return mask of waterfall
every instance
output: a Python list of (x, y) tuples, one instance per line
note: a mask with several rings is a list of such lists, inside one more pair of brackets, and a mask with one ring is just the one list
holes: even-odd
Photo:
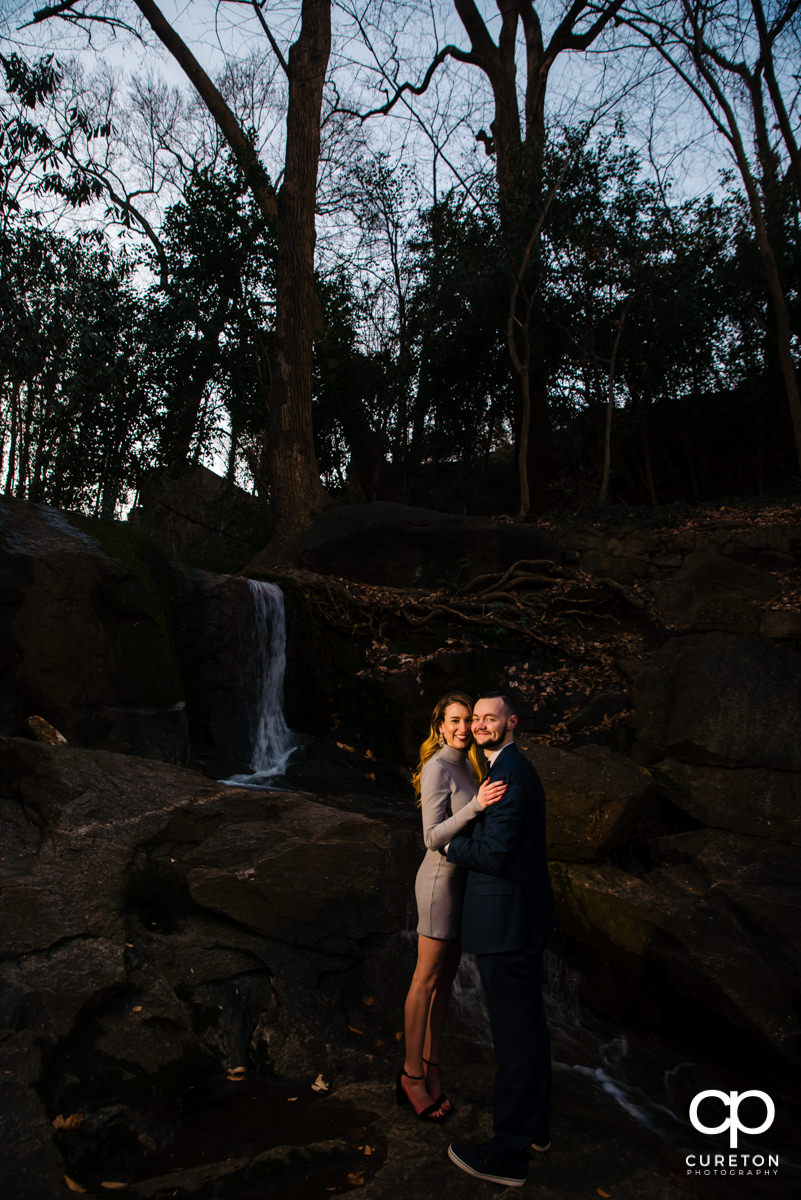
[(254, 610), (254, 646), (249, 662), (248, 713), (251, 773), (232, 776), (224, 782), (240, 786), (268, 786), (271, 780), (285, 771), (298, 742), (286, 723), (283, 712), (283, 689), (286, 660), (286, 627), (283, 593), (277, 585), (248, 579)]

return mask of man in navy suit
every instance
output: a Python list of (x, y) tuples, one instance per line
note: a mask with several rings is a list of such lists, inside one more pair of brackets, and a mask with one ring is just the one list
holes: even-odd
[(477, 1144), (455, 1142), (447, 1154), (458, 1167), (474, 1177), (508, 1186), (522, 1186), (527, 1178), (529, 1148), (547, 1150), (551, 1091), (550, 1043), (542, 996), (543, 948), (553, 924), (553, 901), (546, 863), (544, 791), (536, 771), (513, 740), (517, 717), (508, 696), (496, 694), (479, 698), (472, 714), (473, 737), (488, 759), (490, 780), (507, 782), (506, 794), (451, 841), (446, 858), (468, 869), (462, 921), (462, 949), (476, 955), (487, 1002), (497, 1066), (494, 1093), (494, 1135), (488, 1142)]

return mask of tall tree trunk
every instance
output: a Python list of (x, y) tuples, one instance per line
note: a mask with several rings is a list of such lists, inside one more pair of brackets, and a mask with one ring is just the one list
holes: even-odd
[(235, 154), (263, 214), (271, 219), (278, 215), (278, 252), (276, 276), (276, 348), (269, 416), (268, 449), (274, 533), (271, 555), (283, 558), (323, 506), (326, 498), (319, 477), (312, 431), (312, 345), (319, 318), (319, 306), (314, 285), (315, 209), (323, 87), (331, 48), (331, 0), (303, 0), (300, 33), (289, 54), (287, 69), (289, 88), (284, 181), (277, 198), (245, 132), (206, 72), (152, 0), (133, 0), (150, 25), (189, 78)]
[(276, 532), (271, 551), (282, 557), (324, 506), (326, 497), (320, 479), (314, 447), (312, 423), (312, 377), (314, 336), (322, 320), (314, 281), (315, 221), (317, 176), (319, 163), (322, 96), (331, 44), (331, 0), (303, 0), (301, 31), (288, 56), (289, 90), (285, 174), (278, 196), (279, 237), (276, 276), (277, 309), (274, 368), (269, 420), (269, 449), (272, 508)]
[(12, 389), (10, 399), (11, 417), (9, 439), (9, 447), (6, 479), (4, 489), (5, 495), (11, 495), (14, 478), (17, 452), (18, 425), (19, 413), (19, 400), (21, 385), (20, 381), (14, 380), (12, 384)]
[[(520, 415), (516, 436), (518, 455), (526, 455), (518, 464), (521, 517), (530, 511), (532, 486), (542, 491), (553, 480), (552, 435), (548, 372), (538, 331), (531, 322), (531, 286), (525, 287), (523, 277), (530, 264), (529, 279), (537, 272), (539, 239), (544, 216), (543, 157), (545, 142), (545, 98), (550, 69), (561, 52), (586, 50), (615, 15), (624, 0), (609, 0), (593, 8), (587, 0), (571, 0), (546, 45), (540, 19), (532, 0), (495, 0), (501, 21), (496, 44), (474, 0), (452, 0), (470, 41), (471, 51), (459, 57), (483, 70), (493, 90), (494, 112), (488, 149), (495, 157), (501, 231), (512, 279), (510, 322), (520, 332), (515, 350), (511, 338), (508, 342), (517, 374)], [(518, 59), (518, 30), (522, 27), (525, 48), (525, 84), (521, 118), (517, 81)], [(575, 32), (578, 23), (588, 16), (591, 22), (582, 33)], [(529, 345), (520, 345), (524, 335)]]
[[(763, 198), (751, 169), (733, 113), (729, 105), (719, 101), (726, 114), (731, 134), (730, 139), (744, 185), (754, 227), (759, 252), (775, 323), (778, 359), (793, 430), (797, 464), (801, 471), (801, 390), (792, 349), (793, 337), (792, 325), (783, 283), (777, 262), (768, 224), (770, 213), (766, 203), (768, 197)], [(757, 131), (760, 126), (760, 114), (752, 91), (752, 105)]]

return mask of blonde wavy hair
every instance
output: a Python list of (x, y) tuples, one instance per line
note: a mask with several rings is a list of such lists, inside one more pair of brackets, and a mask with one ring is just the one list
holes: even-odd
[[(412, 783), (417, 804), (421, 804), (421, 776), (424, 765), (440, 748), (440, 728), (444, 721), (446, 709), (449, 705), (457, 703), (465, 707), (472, 713), (473, 703), (467, 693), (453, 692), (445, 695), (438, 700), (431, 715), (429, 735), (421, 745), (419, 762), (412, 777)], [(484, 776), (484, 764), (475, 742), (471, 742), (467, 755), (475, 779), (479, 784)]]

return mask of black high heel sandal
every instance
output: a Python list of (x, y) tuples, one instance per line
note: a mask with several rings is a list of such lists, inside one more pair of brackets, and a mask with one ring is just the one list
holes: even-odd
[(419, 1111), (416, 1110), (404, 1088), (401, 1081), (403, 1077), (418, 1081), (424, 1079), (424, 1075), (418, 1076), (411, 1075), (402, 1067), (396, 1078), (396, 1102), (399, 1107), (407, 1103), (412, 1109), (418, 1119), (434, 1123), (442, 1121), (447, 1114), (439, 1114), (439, 1106), (436, 1102)]
[[(446, 1094), (443, 1093), (433, 1102), (436, 1108), (442, 1108), (443, 1105), (448, 1105), (444, 1112), (443, 1117), (451, 1115), (456, 1112), (455, 1106), (451, 1102)], [(439, 1064), (423, 1058), (423, 1063), (427, 1066), (439, 1070)]]

